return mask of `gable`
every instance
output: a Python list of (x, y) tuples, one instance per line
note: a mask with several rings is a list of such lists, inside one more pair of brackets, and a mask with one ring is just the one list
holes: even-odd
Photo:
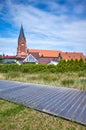
[(34, 63), (39, 62), (37, 60), (33, 55), (29, 54), (24, 60), (23, 62), (27, 62)]

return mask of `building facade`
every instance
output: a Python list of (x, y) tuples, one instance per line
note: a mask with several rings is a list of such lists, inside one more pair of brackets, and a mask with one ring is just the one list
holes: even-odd
[(77, 60), (75, 59), (79, 60), (81, 59), (85, 60), (86, 58), (83, 54), (84, 53), (76, 52), (64, 52), (56, 50), (44, 50), (32, 49), (28, 49), (26, 45), (26, 39), (24, 33), (23, 27), (21, 24), (20, 32), (18, 40), (18, 44), (17, 53), (16, 57), (18, 58), (25, 59), (22, 61), (26, 62), (35, 63), (47, 64), (54, 63), (56, 64), (57, 61), (57, 63), (61, 60), (67, 60), (65, 61), (70, 60)]
[(82, 59), (86, 61), (86, 56), (82, 55), (84, 54), (80, 52), (64, 52), (57, 50), (46, 50), (32, 49), (28, 49), (26, 43), (26, 38), (25, 38), (23, 26), (21, 25), (20, 31), (18, 39), (18, 44), (16, 56), (5, 56), (4, 54), (3, 59), (3, 61), (7, 61), (12, 60), (12, 61), (14, 60), (21, 61), (22, 64), (22, 62), (26, 63), (27, 62), (37, 64), (56, 64), (54, 65), (59, 64), (57, 63), (61, 60), (77, 60), (75, 59), (79, 60)]

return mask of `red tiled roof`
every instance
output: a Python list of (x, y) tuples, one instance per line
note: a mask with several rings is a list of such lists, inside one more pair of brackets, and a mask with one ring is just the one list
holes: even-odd
[[(57, 61), (59, 56), (63, 57), (62, 58), (62, 60), (72, 60), (70, 59), (76, 60), (74, 59), (80, 60), (81, 59), (86, 60), (86, 56), (83, 55), (83, 53), (77, 52), (64, 52), (53, 50), (45, 50), (31, 49), (26, 50), (28, 51), (28, 54), (32, 54), (40, 63), (45, 64), (49, 63), (52, 59), (53, 60), (55, 61), (56, 60)], [(18, 59), (16, 58), (18, 57), (14, 56), (3, 55), (3, 59)]]
[(42, 50), (34, 49), (30, 49), (29, 48), (28, 53), (37, 52), (39, 52), (39, 55), (43, 57), (58, 57), (58, 56), (61, 51), (51, 50)]
[(73, 59), (73, 60), (77, 59), (78, 60), (82, 59), (85, 60), (85, 55), (84, 57), (83, 53), (75, 52), (61, 52), (60, 54), (63, 60), (69, 60)]
[(29, 53), (38, 52), (40, 56), (41, 57), (45, 58), (46, 57), (53, 58), (57, 58), (59, 55), (60, 54), (63, 60), (69, 60), (73, 59), (73, 60), (77, 59), (78, 60), (82, 59), (85, 60), (86, 58), (83, 54), (84, 53), (76, 52), (64, 52), (53, 50), (41, 50), (35, 49), (32, 49), (28, 50)]
[(10, 56), (6, 55), (1, 57), (3, 57), (3, 59), (16, 59), (16, 56)]

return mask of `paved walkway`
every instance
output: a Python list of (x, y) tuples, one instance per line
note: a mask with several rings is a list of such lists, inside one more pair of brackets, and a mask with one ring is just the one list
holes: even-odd
[(0, 98), (3, 99), (20, 104), (23, 104), (24, 106), (39, 110), (40, 111), (44, 112), (57, 116), (70, 120), (72, 120), (79, 123), (86, 125), (86, 91), (82, 91), (75, 89), (66, 88), (62, 87), (53, 87), (42, 85), (26, 83), (17, 82), (2, 80), (0, 80)]

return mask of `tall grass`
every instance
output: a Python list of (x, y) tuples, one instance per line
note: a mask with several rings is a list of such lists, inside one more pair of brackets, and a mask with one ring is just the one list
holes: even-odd
[(36, 83), (40, 84), (44, 84), (52, 86), (52, 85), (55, 86), (61, 86), (75, 88), (83, 90), (86, 90), (86, 73), (84, 72), (73, 72), (57, 73), (47, 73), (43, 72), (45, 73), (37, 73), (39, 74), (34, 73), (36, 74), (32, 73), (33, 74), (29, 73), (15, 72), (10, 72), (6, 73), (0, 73), (0, 79), (12, 80), (24, 82)]
[(62, 80), (62, 85), (65, 86), (72, 86), (74, 84), (74, 80), (72, 79), (67, 79), (65, 80), (66, 79)]

